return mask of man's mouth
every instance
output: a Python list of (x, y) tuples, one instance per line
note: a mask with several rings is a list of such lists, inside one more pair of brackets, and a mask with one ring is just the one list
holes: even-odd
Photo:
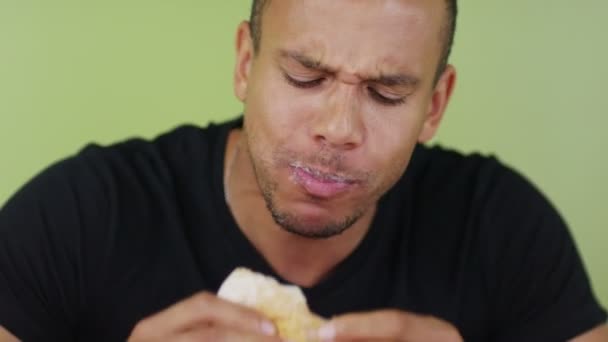
[(358, 183), (356, 180), (337, 174), (324, 172), (317, 169), (295, 163), (291, 163), (290, 166), (293, 181), (301, 186), (307, 193), (315, 197), (327, 199), (349, 190), (353, 188)]

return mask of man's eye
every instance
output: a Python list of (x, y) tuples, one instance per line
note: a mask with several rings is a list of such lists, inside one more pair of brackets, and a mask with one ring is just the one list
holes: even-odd
[(287, 74), (285, 73), (284, 72), (284, 76), (288, 83), (298, 88), (312, 88), (317, 86), (321, 84), (325, 81), (325, 78), (320, 78), (308, 81), (303, 81), (295, 79)]
[(384, 105), (389, 105), (393, 106), (400, 105), (404, 103), (405, 103), (406, 99), (405, 97), (399, 98), (390, 98), (383, 95), (375, 89), (372, 87), (368, 87), (367, 89), (370, 96), (377, 102)]

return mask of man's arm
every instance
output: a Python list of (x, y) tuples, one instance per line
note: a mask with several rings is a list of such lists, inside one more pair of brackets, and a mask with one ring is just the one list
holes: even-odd
[(9, 332), (1, 326), (0, 327), (0, 342), (18, 342), (19, 340)]
[[(60, 163), (46, 170), (29, 182), (12, 197), (0, 211), (0, 325), (4, 327), (0, 341), (10, 340), (6, 331), (10, 331), (11, 335), (23, 340), (70, 340), (72, 335), (71, 327), (77, 322), (82, 288), (79, 281), (81, 267), (78, 260), (78, 243), (82, 237), (80, 208), (87, 199), (85, 192), (73, 184), (78, 184), (77, 172), (80, 165), (71, 161)], [(98, 190), (90, 186), (92, 192)]]
[(571, 342), (608, 342), (608, 325), (604, 324), (593, 329), (573, 339)]

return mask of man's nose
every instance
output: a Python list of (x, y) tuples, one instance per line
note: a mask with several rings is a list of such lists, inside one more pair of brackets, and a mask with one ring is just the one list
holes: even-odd
[(365, 135), (363, 122), (360, 111), (360, 105), (357, 98), (357, 90), (355, 86), (351, 85), (342, 85), (341, 88), (332, 93), (327, 100), (327, 105), (316, 116), (312, 125), (312, 132), (313, 138), (317, 143), (328, 145), (334, 148), (344, 150), (350, 150), (359, 146), (363, 143)]

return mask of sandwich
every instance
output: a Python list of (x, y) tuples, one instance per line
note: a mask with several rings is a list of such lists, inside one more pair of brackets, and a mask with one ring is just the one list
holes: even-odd
[(258, 310), (274, 323), (281, 338), (293, 342), (302, 342), (313, 341), (308, 336), (309, 331), (318, 329), (326, 320), (309, 310), (305, 296), (299, 287), (281, 284), (273, 278), (241, 267), (236, 269), (224, 280), (218, 292), (218, 297)]

